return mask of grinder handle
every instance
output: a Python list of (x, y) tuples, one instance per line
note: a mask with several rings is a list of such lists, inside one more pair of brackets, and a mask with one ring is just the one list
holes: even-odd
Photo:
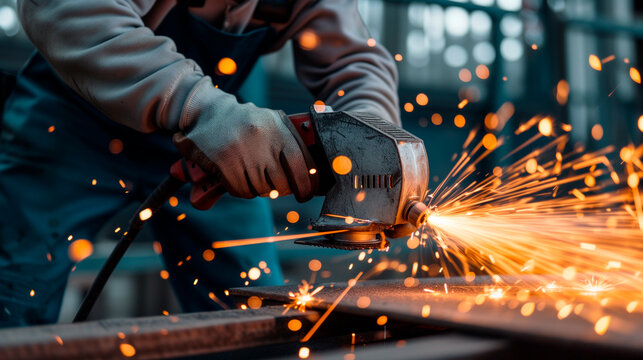
[[(190, 201), (194, 207), (200, 210), (206, 210), (212, 207), (225, 192), (225, 188), (221, 185), (220, 174), (217, 172), (211, 173), (205, 171), (192, 161), (182, 158), (174, 163), (170, 169), (171, 176), (183, 182), (193, 184), (190, 196)], [(319, 178), (313, 159), (308, 149), (315, 144), (315, 136), (310, 115), (307, 113), (288, 115), (289, 122), (284, 121), (284, 123), (289, 129), (295, 138), (301, 149), (308, 168), (315, 171), (310, 171), (310, 177), (313, 190), (310, 196), (311, 197), (316, 193), (318, 188)], [(311, 198), (303, 199), (296, 199), (301, 202), (309, 200)]]

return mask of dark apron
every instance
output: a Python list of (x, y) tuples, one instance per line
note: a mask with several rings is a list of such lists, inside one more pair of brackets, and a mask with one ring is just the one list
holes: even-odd
[[(144, 197), (168, 174), (169, 166), (180, 157), (173, 145), (169, 133), (144, 134), (110, 120), (63, 83), (40, 54), (35, 54), (19, 74), (15, 89), (8, 99), (0, 140), (0, 327), (56, 321), (67, 277), (73, 265), (68, 258), (68, 237), (92, 239), (99, 229), (115, 212)], [(218, 306), (209, 295), (211, 291), (224, 301), (223, 289), (245, 285), (239, 274), (265, 260), (273, 271), (250, 284), (255, 285), (279, 285), (282, 279), (274, 243), (217, 251), (215, 261), (207, 262), (200, 255), (213, 241), (272, 235), (274, 227), (268, 201), (262, 197), (244, 201), (225, 196), (211, 211), (199, 211), (191, 207), (188, 200), (188, 187), (183, 187), (178, 207), (164, 207), (151, 221), (148, 227), (163, 246), (163, 255), (173, 285), (184, 309), (188, 311), (214, 310)], [(223, 32), (194, 16), (184, 7), (177, 6), (171, 10), (155, 33), (172, 38), (179, 52), (196, 61), (219, 88), (230, 93), (237, 91), (260, 56), (272, 42), (274, 30), (268, 26), (239, 35)], [(217, 61), (228, 56), (236, 62), (237, 70), (232, 76), (216, 74)], [(122, 152), (116, 155), (108, 150), (112, 139), (120, 139), (124, 145)], [(127, 193), (118, 183), (122, 180), (133, 187)], [(178, 214), (187, 214), (186, 221), (176, 222)], [(188, 255), (193, 259), (178, 267)], [(30, 289), (35, 289), (36, 296), (29, 296)], [(98, 179), (96, 186), (91, 185), (92, 178)], [(198, 275), (199, 286), (192, 285)]]

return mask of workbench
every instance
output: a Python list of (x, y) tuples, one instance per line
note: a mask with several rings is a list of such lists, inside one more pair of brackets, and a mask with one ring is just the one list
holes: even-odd
[[(502, 286), (490, 278), (481, 276), (472, 281), (461, 278), (423, 278), (412, 281), (394, 280), (370, 280), (358, 282), (346, 292), (347, 283), (329, 283), (307, 303), (307, 310), (303, 312), (285, 306), (294, 302), (291, 294), (297, 292), (299, 286), (259, 287), (232, 289), (229, 294), (235, 298), (240, 309), (212, 312), (124, 319), (113, 319), (74, 324), (62, 324), (0, 330), (0, 359), (86, 359), (90, 358), (123, 359), (135, 349), (133, 357), (139, 359), (188, 357), (206, 354), (208, 358), (298, 358), (303, 346), (308, 350), (310, 359), (421, 359), (546, 358), (555, 359), (584, 358), (643, 358), (643, 315), (640, 310), (629, 313), (614, 300), (614, 305), (595, 308), (590, 294), (579, 294), (574, 301), (585, 305), (582, 309), (561, 319), (551, 297), (534, 293), (528, 298), (517, 299), (510, 295), (512, 281), (523, 285), (548, 279), (530, 276), (515, 277)], [(342, 293), (346, 294), (307, 342), (300, 342)], [(612, 319), (608, 329), (601, 336), (593, 326), (596, 318), (608, 315)], [(489, 294), (489, 286), (504, 290), (505, 297), (484, 296), (485, 301), (479, 301), (481, 294)], [(299, 328), (290, 326), (293, 319), (300, 324)]]

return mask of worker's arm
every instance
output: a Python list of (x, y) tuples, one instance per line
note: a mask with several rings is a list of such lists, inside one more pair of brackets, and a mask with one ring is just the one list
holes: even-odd
[(251, 104), (239, 104), (234, 96), (215, 88), (196, 63), (177, 52), (175, 44), (168, 38), (155, 35), (142, 19), (160, 6), (174, 4), (174, 0), (24, 0), (19, 3), (20, 17), (25, 30), (36, 47), (50, 63), (61, 78), (82, 97), (114, 121), (145, 132), (161, 129), (182, 132), (174, 138), (178, 148), (187, 159), (195, 161), (201, 168), (220, 175), (227, 192), (240, 197), (266, 196), (274, 188), (282, 194), (294, 192), (300, 200), (307, 198), (312, 189), (306, 164), (300, 147), (284, 123), (284, 114), (268, 109), (258, 108)]
[[(294, 37), (293, 46), (297, 75), (299, 79), (318, 99), (322, 99), (336, 110), (363, 110), (373, 113), (400, 125), (400, 117), (397, 92), (397, 71), (391, 55), (380, 45), (369, 46), (368, 41), (370, 36), (358, 12), (356, 0), (323, 0), (306, 2), (304, 9), (294, 8), (298, 18), (284, 31), (284, 38)], [(313, 33), (319, 41), (313, 49), (306, 49), (310, 44), (301, 44), (302, 36)], [(338, 96), (338, 90), (343, 90), (344, 96)]]
[[(175, 44), (168, 38), (154, 35), (153, 31), (145, 25), (142, 18), (156, 5), (165, 3), (174, 4), (171, 0), (26, 0), (18, 2), (19, 12), (23, 27), (35, 46), (48, 61), (62, 80), (82, 97), (114, 121), (145, 132), (161, 129), (178, 130), (183, 108), (189, 95), (204, 76), (202, 71), (196, 63), (177, 52)], [(222, 92), (212, 87), (209, 91), (214, 95)], [(186, 123), (192, 119), (183, 119)]]

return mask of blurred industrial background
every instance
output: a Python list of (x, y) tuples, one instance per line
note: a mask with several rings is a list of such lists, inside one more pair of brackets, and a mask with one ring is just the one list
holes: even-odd
[[(400, 103), (404, 127), (424, 140), (428, 151), (431, 174), (430, 187), (434, 187), (449, 171), (453, 154), (459, 152), (470, 129), (479, 126), (498, 112), (517, 120), (509, 122), (503, 131), (513, 133), (519, 122), (538, 114), (550, 115), (558, 121), (570, 124), (573, 143), (592, 149), (614, 144), (640, 143), (643, 133), (637, 128), (643, 105), (639, 84), (632, 81), (629, 69), (640, 66), (643, 48), (643, 2), (635, 0), (422, 0), (359, 0), (359, 9), (375, 41), (384, 45), (395, 57), (400, 74), (399, 87)], [(167, 281), (162, 278), (163, 263), (152, 247), (153, 239), (144, 235), (132, 248), (111, 279), (93, 317), (138, 316), (180, 311)], [(288, 44), (280, 51), (265, 57), (259, 62), (241, 92), (243, 100), (292, 113), (305, 111), (315, 99), (298, 83), (293, 69), (291, 48)], [(286, 278), (295, 282), (313, 276), (315, 280), (347, 280), (342, 271), (351, 264), (368, 266), (357, 258), (357, 253), (302, 247), (286, 242), (278, 244)], [(107, 224), (95, 244), (93, 255), (80, 263), (72, 274), (66, 295), (61, 321), (69, 321), (88, 286), (114, 244), (113, 229), (124, 224), (134, 208), (130, 208)], [(0, 0), (0, 71), (15, 74), (34, 50), (22, 31), (15, 12), (16, 0)], [(304, 233), (309, 220), (319, 215), (321, 198), (303, 205), (288, 197), (273, 200), (276, 225), (275, 233)], [(392, 262), (378, 277), (403, 277), (414, 254), (404, 241), (397, 241), (389, 252), (372, 255), (405, 260), (401, 263)], [(308, 266), (311, 259), (318, 259), (323, 267), (312, 273)], [(288, 222), (286, 214), (295, 210), (301, 217), (295, 224)], [(592, 54), (599, 59), (598, 67), (589, 60)]]

